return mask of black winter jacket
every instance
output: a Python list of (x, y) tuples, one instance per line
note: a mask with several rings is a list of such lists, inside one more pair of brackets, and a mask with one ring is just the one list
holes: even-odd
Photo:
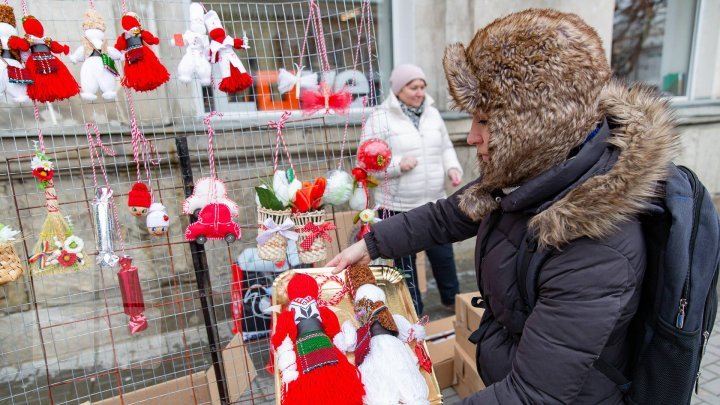
[[(629, 189), (621, 193), (597, 188), (609, 184), (616, 185), (633, 175), (633, 168), (643, 157), (645, 142), (652, 142), (653, 136), (671, 136), (654, 132), (651, 116), (628, 112), (628, 115), (645, 122), (642, 133), (620, 111), (630, 111), (631, 107), (624, 103), (621, 108), (608, 108), (608, 120), (599, 133), (582, 147), (576, 155), (506, 195), (499, 193), (500, 208), (477, 223), (460, 209), (460, 196), (473, 186), (473, 182), (450, 197), (376, 223), (365, 239), (371, 257), (401, 257), (439, 244), (461, 241), (477, 235), (475, 265), (479, 290), (487, 306), (481, 324), (482, 334), (477, 349), (478, 371), (488, 388), (466, 399), (465, 404), (534, 404), (575, 403), (579, 404), (622, 403), (621, 393), (611, 380), (592, 366), (599, 355), (622, 371), (626, 367), (628, 326), (637, 309), (646, 261), (644, 240), (637, 216), (602, 211), (614, 205), (598, 199), (603, 192), (619, 206), (629, 203), (621, 198), (638, 199), (645, 197), (650, 184), (637, 196)], [(546, 211), (563, 203), (577, 215), (561, 217), (567, 220), (555, 226), (554, 231), (593, 229), (594, 221), (612, 231), (603, 236), (593, 235), (574, 237), (562, 248), (553, 252), (541, 269), (537, 283), (537, 301), (534, 310), (528, 315), (517, 286), (518, 249), (528, 232), (528, 221)], [(602, 178), (608, 179), (589, 191), (583, 184)], [(637, 102), (626, 90), (616, 89), (618, 94)], [(638, 140), (637, 145), (625, 142), (628, 138)]]

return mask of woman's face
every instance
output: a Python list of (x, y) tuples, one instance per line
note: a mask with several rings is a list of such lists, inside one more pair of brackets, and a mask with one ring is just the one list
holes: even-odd
[(400, 100), (407, 105), (414, 108), (419, 107), (423, 103), (425, 96), (425, 91), (426, 85), (424, 80), (420, 79), (415, 79), (403, 87), (398, 95), (397, 95)]
[(473, 116), (473, 121), (467, 139), (468, 144), (476, 146), (477, 150), (477, 159), (488, 163), (490, 160), (489, 146), (490, 134), (488, 123), (489, 118), (487, 114), (478, 110)]

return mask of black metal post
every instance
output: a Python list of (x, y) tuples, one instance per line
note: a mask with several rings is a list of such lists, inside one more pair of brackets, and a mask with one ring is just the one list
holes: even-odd
[[(217, 385), (222, 405), (230, 403), (229, 399), (220, 344), (214, 308), (209, 270), (204, 246), (192, 241), (190, 245), (191, 253), (206, 330), (210, 347), (214, 370), (217, 377)], [(189, 157), (189, 151), (186, 137), (176, 137), (175, 142), (181, 169), (184, 192), (186, 198), (192, 194), (194, 185), (191, 165)], [(194, 215), (190, 218), (194, 221), (197, 219)]]

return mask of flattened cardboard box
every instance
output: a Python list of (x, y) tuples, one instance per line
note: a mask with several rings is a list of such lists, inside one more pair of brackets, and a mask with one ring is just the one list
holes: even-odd
[[(197, 404), (207, 404), (220, 405), (220, 401), (214, 369), (210, 367), (207, 371), (201, 371), (175, 379), (123, 394), (122, 401), (119, 396), (92, 403), (95, 405), (138, 404), (169, 404), (174, 405)], [(244, 346), (240, 335), (236, 335), (222, 351), (228, 390), (231, 402), (238, 401), (257, 374), (253, 364)]]
[(452, 386), (454, 378), (454, 369), (453, 365), (454, 353), (454, 344), (455, 340), (454, 333), (454, 321), (455, 317), (453, 316), (431, 322), (426, 325), (426, 342), (429, 354), (438, 383), (441, 390)]
[(480, 391), (485, 388), (485, 386), (476, 369), (476, 365), (474, 357), (467, 354), (456, 343), (454, 354), (455, 384), (453, 386), (459, 397), (464, 398), (469, 396), (476, 392)]

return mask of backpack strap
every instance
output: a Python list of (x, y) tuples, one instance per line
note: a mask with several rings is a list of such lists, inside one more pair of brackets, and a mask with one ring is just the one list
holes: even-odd
[(615, 367), (610, 364), (604, 360), (603, 352), (601, 355), (594, 361), (593, 366), (594, 368), (603, 374), (616, 384), (618, 388), (622, 393), (624, 395), (628, 393), (632, 383), (626, 376)]
[(537, 297), (537, 280), (542, 267), (553, 251), (549, 249), (538, 249), (538, 243), (534, 236), (528, 233), (522, 240), (519, 250), (518, 264), (516, 267), (517, 283), (519, 292), (525, 304), (528, 314), (533, 311)]

